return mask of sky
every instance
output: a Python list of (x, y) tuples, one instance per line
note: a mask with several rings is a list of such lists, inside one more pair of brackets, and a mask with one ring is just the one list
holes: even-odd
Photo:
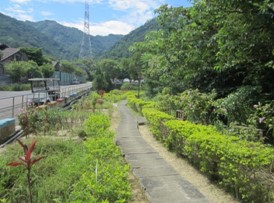
[[(97, 35), (105, 36), (109, 34), (127, 34), (131, 31), (142, 25), (149, 20), (156, 16), (154, 10), (164, 3), (174, 7), (183, 6), (188, 8), (191, 4), (189, 0), (86, 0), (89, 4), (89, 14), (90, 34), (94, 36)], [(35, 22), (45, 20), (53, 20), (63, 25), (77, 28), (82, 31), (84, 30), (84, 24), (85, 0), (0, 0), (0, 13), (4, 14), (22, 21), (26, 21), (26, 20)]]

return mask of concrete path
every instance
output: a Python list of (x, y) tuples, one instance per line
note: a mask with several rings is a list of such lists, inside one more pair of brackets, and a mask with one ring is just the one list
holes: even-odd
[(126, 159), (131, 166), (135, 175), (138, 179), (145, 192), (148, 199), (151, 203), (209, 203), (209, 201), (192, 185), (181, 177), (159, 154), (159, 153), (152, 148), (141, 136), (137, 127), (138, 117), (132, 115), (132, 114), (123, 101), (119, 106), (121, 116), (121, 120), (117, 132), (117, 142), (124, 154)]

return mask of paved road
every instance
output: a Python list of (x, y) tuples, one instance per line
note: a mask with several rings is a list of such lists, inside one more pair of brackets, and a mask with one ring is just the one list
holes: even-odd
[[(0, 119), (12, 117), (14, 117), (21, 112), (21, 110), (25, 108), (27, 104), (28, 99), (33, 97), (31, 91), (0, 91)], [(61, 86), (60, 88), (61, 92), (61, 97), (69, 96), (72, 92), (77, 92), (83, 88), (90, 87), (92, 86), (92, 83), (89, 82), (89, 83), (74, 85)]]
[(137, 127), (138, 118), (132, 115), (128, 108), (125, 105), (124, 101), (119, 107), (121, 118), (120, 124), (117, 130), (117, 144), (121, 147), (126, 159), (132, 167), (134, 173), (137, 177), (146, 194), (149, 201), (153, 203), (210, 203), (196, 188), (183, 178), (155, 151), (141, 136)]

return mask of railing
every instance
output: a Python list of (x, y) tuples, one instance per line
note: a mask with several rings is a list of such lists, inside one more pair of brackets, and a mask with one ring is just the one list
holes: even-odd
[[(17, 115), (21, 113), (22, 110), (28, 108), (28, 103), (29, 99), (33, 98), (33, 94), (23, 94), (25, 95), (14, 96), (10, 97), (0, 98), (0, 119), (17, 117)], [(92, 86), (88, 84), (85, 84), (87, 85), (62, 87), (61, 90), (60, 97), (63, 98), (68, 98), (75, 97), (75, 95), (80, 95), (78, 94), (84, 93), (90, 90)]]

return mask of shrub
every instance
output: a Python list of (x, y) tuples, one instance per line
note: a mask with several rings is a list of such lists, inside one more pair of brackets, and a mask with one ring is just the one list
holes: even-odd
[(163, 141), (167, 138), (166, 137), (164, 134), (162, 134), (163, 127), (163, 123), (168, 120), (173, 119), (174, 119), (174, 117), (163, 112), (159, 111), (155, 109), (148, 108), (144, 108), (142, 112), (150, 124), (151, 130), (156, 139)]
[(254, 126), (261, 131), (263, 136), (268, 140), (265, 141), (270, 142), (270, 140), (272, 140), (272, 144), (274, 144), (274, 103), (273, 101), (265, 104), (259, 103), (258, 104), (253, 106), (255, 110), (250, 116), (248, 119), (248, 123)]
[(166, 134), (165, 144), (172, 150), (181, 155), (188, 158), (193, 164), (212, 179), (216, 181), (230, 192), (234, 194), (237, 198), (241, 199), (245, 202), (252, 202), (256, 203), (269, 202), (273, 201), (274, 188), (273, 184), (274, 158), (274, 149), (271, 147), (267, 147), (260, 143), (243, 141), (236, 137), (223, 135), (218, 132), (211, 126), (205, 126), (184, 121), (170, 120), (164, 123), (166, 130), (161, 132)]
[(102, 135), (103, 132), (107, 130), (110, 126), (110, 122), (109, 118), (105, 115), (98, 113), (91, 115), (84, 123), (84, 130), (87, 135), (91, 137), (93, 136), (97, 136)]
[(15, 84), (5, 85), (1, 85), (0, 87), (0, 91), (22, 91), (29, 90), (31, 89), (30, 84), (16, 83)]
[[(90, 132), (93, 137), (87, 139), (85, 146), (88, 152), (86, 156), (85, 163), (88, 166), (89, 170), (85, 171), (81, 177), (80, 181), (75, 186), (71, 196), (73, 202), (90, 202), (94, 203), (101, 202), (127, 202), (130, 198), (131, 194), (131, 190), (128, 177), (129, 166), (125, 163), (120, 150), (113, 142), (114, 134), (108, 130), (110, 123), (106, 116), (98, 114), (92, 116), (84, 123), (84, 127), (87, 133)], [(101, 129), (99, 130), (94, 130), (94, 128)], [(97, 120), (94, 125), (94, 121)]]
[(247, 119), (252, 111), (252, 107), (253, 103), (256, 98), (257, 92), (260, 91), (256, 88), (248, 86), (243, 86), (230, 94), (226, 97), (221, 99), (216, 100), (214, 103), (215, 109), (214, 113), (217, 120), (220, 119), (227, 125), (228, 125), (232, 122), (236, 122), (240, 124), (246, 123)]
[(196, 88), (196, 90), (188, 90), (179, 95), (178, 98), (177, 102), (175, 102), (176, 106), (178, 106), (183, 112), (188, 120), (194, 122), (205, 124), (209, 124), (210, 123), (213, 104), (213, 101), (216, 96), (216, 95), (215, 91), (210, 94), (203, 93), (199, 92)]
[(126, 96), (123, 91), (117, 90), (113, 90), (108, 93), (104, 95), (106, 96), (104, 98), (108, 101), (114, 103), (116, 103), (122, 100), (126, 99)]
[(145, 106), (147, 108), (150, 107), (155, 107), (156, 105), (156, 103), (152, 101), (145, 101), (141, 99), (137, 98), (136, 97), (135, 95), (131, 95), (127, 97), (127, 101), (129, 106), (135, 111), (141, 114), (142, 114), (142, 110)]
[(121, 87), (121, 90), (137, 90), (138, 89), (138, 85), (134, 84), (135, 83), (124, 82)]
[[(81, 142), (59, 139), (38, 138), (36, 139), (39, 143), (36, 147), (36, 154), (41, 154), (46, 155), (45, 159), (34, 166), (32, 169), (34, 175), (33, 178), (34, 182), (32, 184), (33, 202), (70, 202), (69, 197), (72, 187), (80, 178), (84, 171), (88, 170), (85, 163), (84, 155), (86, 152)], [(25, 176), (20, 176), (23, 172), (24, 168), (14, 168), (10, 169), (5, 165), (15, 157), (17, 157), (21, 154), (21, 150), (17, 144), (9, 146), (1, 156), (0, 167), (1, 168), (0, 175), (0, 199), (5, 199), (9, 202), (28, 202), (26, 183)], [(26, 142), (29, 143), (28, 139)]]

